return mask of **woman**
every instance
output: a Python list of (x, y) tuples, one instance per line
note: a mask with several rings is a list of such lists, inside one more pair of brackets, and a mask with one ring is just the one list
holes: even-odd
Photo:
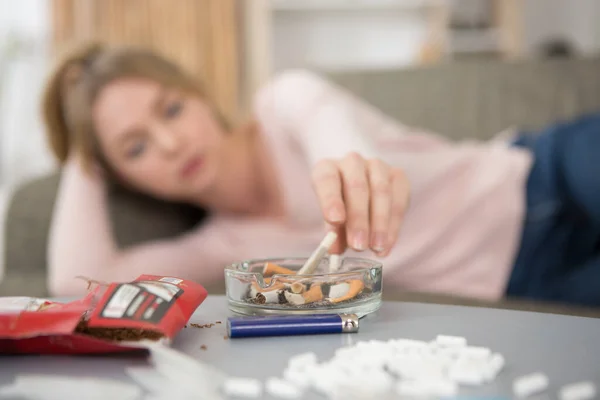
[[(581, 263), (593, 259), (599, 233), (592, 217), (578, 208), (571, 220), (566, 188), (555, 189), (560, 161), (545, 153), (546, 143), (558, 136), (566, 138), (564, 127), (542, 135), (538, 140), (523, 140), (512, 146), (495, 143), (454, 143), (429, 133), (414, 131), (390, 119), (348, 93), (313, 74), (294, 70), (277, 76), (256, 93), (252, 119), (235, 127), (222, 117), (195, 81), (170, 62), (144, 50), (89, 46), (65, 59), (51, 78), (44, 98), (44, 113), (52, 148), (64, 166), (49, 243), (49, 285), (53, 295), (77, 295), (81, 288), (72, 279), (77, 274), (110, 281), (129, 280), (142, 273), (178, 275), (206, 284), (223, 279), (223, 265), (240, 259), (310, 253), (324, 236), (323, 222), (340, 234), (332, 252), (383, 258), (387, 283), (410, 290), (444, 293), (495, 300), (508, 295), (585, 304), (598, 304), (597, 281), (584, 285), (572, 260)], [(194, 230), (178, 238), (120, 250), (110, 232), (103, 187), (109, 178), (160, 199), (186, 202), (209, 210), (210, 216)], [(574, 248), (562, 232), (564, 220), (572, 221), (588, 245)], [(411, 206), (407, 214), (408, 181), (411, 187)], [(573, 281), (566, 286), (561, 283), (568, 277)], [(556, 232), (557, 240), (547, 243)], [(589, 291), (581, 297), (582, 287)]]
[[(387, 254), (396, 240), (408, 198), (407, 180), (400, 170), (374, 158), (368, 160), (368, 142), (360, 135), (349, 141), (341, 130), (327, 140), (336, 146), (320, 146), (322, 128), (308, 126), (292, 134), (282, 124), (299, 122), (299, 110), (285, 108), (280, 116), (265, 91), (257, 117), (234, 128), (218, 113), (197, 83), (176, 66), (152, 53), (133, 48), (107, 48), (91, 45), (76, 51), (60, 63), (50, 80), (44, 97), (44, 115), (52, 148), (64, 167), (51, 228), (49, 248), (49, 288), (54, 295), (74, 295), (80, 290), (73, 276), (80, 275), (111, 281), (129, 280), (143, 273), (167, 274), (192, 278), (204, 283), (223, 279), (223, 265), (237, 259), (312, 252), (324, 234), (322, 212), (330, 228), (340, 233), (332, 252), (342, 252), (348, 245), (361, 251), (369, 247), (382, 256)], [(110, 232), (104, 195), (106, 179), (114, 179), (130, 187), (162, 199), (185, 202), (209, 209), (212, 216), (195, 230), (179, 238), (123, 250), (118, 249)], [(307, 106), (319, 93), (321, 83), (303, 74), (292, 74), (276, 90), (308, 81)]]

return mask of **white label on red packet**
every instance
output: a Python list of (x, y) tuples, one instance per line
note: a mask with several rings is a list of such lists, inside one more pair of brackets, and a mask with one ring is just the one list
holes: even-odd
[(179, 284), (184, 281), (181, 279), (168, 277), (164, 277), (158, 280), (161, 282), (163, 282), (170, 283), (175, 285), (179, 285)]
[(140, 288), (130, 284), (124, 284), (119, 286), (119, 287), (103, 311), (102, 316), (106, 318), (122, 318), (125, 313), (130, 306), (132, 302), (140, 291)]
[(29, 297), (0, 297), (0, 313), (19, 313), (25, 311), (36, 311), (45, 303), (49, 300), (44, 299)]
[(149, 292), (161, 298), (166, 301), (170, 302), (174, 297), (182, 291), (182, 290), (175, 286), (169, 284), (165, 284), (157, 282), (145, 281), (147, 282), (141, 282), (136, 285), (142, 287)]

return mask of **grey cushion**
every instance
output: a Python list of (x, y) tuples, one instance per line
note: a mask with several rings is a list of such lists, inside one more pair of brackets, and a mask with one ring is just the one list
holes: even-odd
[[(0, 295), (18, 295), (46, 296), (46, 254), (49, 228), (60, 175), (57, 173), (46, 177), (38, 178), (19, 187), (13, 195), (7, 211), (5, 243), (5, 278), (0, 285)], [(110, 215), (116, 240), (119, 246), (124, 247), (153, 240), (172, 237), (192, 228), (202, 218), (203, 213), (186, 206), (158, 201), (126, 190), (113, 188), (109, 197)]]
[(471, 60), (422, 68), (411, 68), (403, 70), (367, 71), (333, 73), (328, 74), (334, 81), (360, 96), (389, 115), (409, 125), (422, 127), (455, 139), (471, 138), (488, 139), (508, 127), (517, 126), (526, 129), (538, 129), (562, 119), (574, 117), (587, 112), (600, 110), (600, 58), (576, 60), (532, 60), (509, 63)]

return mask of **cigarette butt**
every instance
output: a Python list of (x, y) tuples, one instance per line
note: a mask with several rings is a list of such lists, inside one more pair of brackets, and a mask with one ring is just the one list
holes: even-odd
[(347, 295), (350, 289), (350, 284), (346, 282), (342, 282), (331, 286), (329, 291), (328, 298), (331, 299), (342, 297)]
[(358, 295), (364, 288), (364, 284), (361, 280), (355, 279), (347, 282), (349, 286), (347, 291), (345, 295), (339, 297), (333, 298), (330, 296), (328, 300), (332, 303), (337, 303), (352, 299)]
[(256, 282), (251, 283), (250, 296), (251, 298), (255, 298), (259, 293), (263, 293), (276, 292), (285, 288), (284, 282), (277, 282), (272, 284), (271, 278), (265, 278), (264, 281), (267, 286), (265, 289)]
[(298, 294), (286, 291), (284, 294), (287, 301), (289, 303), (293, 305), (300, 305), (304, 304), (304, 299), (302, 295), (303, 294)]
[(278, 265), (273, 263), (268, 262), (264, 264), (263, 272), (263, 276), (270, 276), (276, 274), (295, 274), (296, 272), (292, 270)]
[(304, 300), (305, 298), (305, 303), (311, 303), (313, 302), (322, 300), (324, 296), (321, 287), (321, 285), (315, 284), (313, 285), (312, 285), (310, 289), (303, 294)]
[(255, 299), (258, 304), (264, 304), (279, 303), (279, 295), (280, 291), (268, 291), (266, 292), (260, 292), (256, 294)]
[(312, 303), (323, 299), (323, 295), (322, 290), (320, 285), (313, 285), (309, 290), (301, 294), (298, 294), (289, 292), (285, 292), (285, 295), (288, 302), (294, 305), (300, 305)]
[(304, 284), (300, 282), (295, 282), (291, 284), (290, 288), (291, 292), (296, 294), (300, 294), (304, 292), (306, 288)]
[(264, 278), (264, 282), (267, 287), (265, 288), (261, 287), (257, 282), (253, 282), (252, 284), (253, 288), (254, 289), (258, 292), (272, 291), (275, 290), (283, 289), (284, 287), (284, 283), (282, 282), (276, 282), (272, 284), (272, 278)]

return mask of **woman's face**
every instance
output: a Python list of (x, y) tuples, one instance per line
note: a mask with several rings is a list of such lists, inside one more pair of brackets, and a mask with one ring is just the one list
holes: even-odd
[(164, 87), (155, 82), (141, 79), (121, 79), (108, 84), (100, 93), (94, 106), (93, 113), (94, 122), (101, 150), (119, 178), (136, 189), (162, 199), (176, 201), (191, 201), (197, 198), (216, 181), (223, 147), (224, 132), (208, 105), (199, 97)]

